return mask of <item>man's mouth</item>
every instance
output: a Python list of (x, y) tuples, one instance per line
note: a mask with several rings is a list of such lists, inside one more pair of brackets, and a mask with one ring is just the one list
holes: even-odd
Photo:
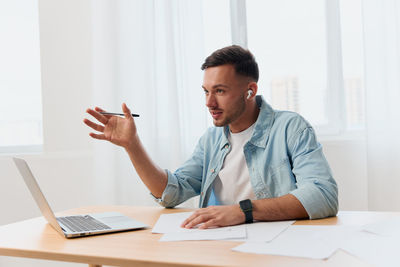
[(212, 115), (213, 119), (217, 119), (221, 117), (223, 112), (222, 111), (210, 110), (210, 114)]

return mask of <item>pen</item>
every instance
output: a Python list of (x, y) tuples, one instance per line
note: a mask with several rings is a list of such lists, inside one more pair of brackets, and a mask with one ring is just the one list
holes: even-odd
[[(121, 116), (125, 116), (124, 114), (120, 113), (105, 112), (100, 112), (100, 114), (105, 115), (114, 115)], [(139, 115), (137, 114), (130, 114), (134, 117), (139, 117)]]

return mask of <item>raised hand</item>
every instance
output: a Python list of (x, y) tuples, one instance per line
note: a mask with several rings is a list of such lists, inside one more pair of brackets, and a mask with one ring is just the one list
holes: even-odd
[(87, 119), (84, 119), (84, 123), (96, 131), (101, 133), (95, 133), (91, 132), (89, 135), (93, 138), (101, 140), (106, 140), (112, 143), (125, 148), (127, 150), (131, 143), (137, 135), (137, 132), (133, 117), (132, 118), (131, 112), (124, 102), (122, 105), (122, 110), (124, 114), (124, 117), (113, 116), (109, 115), (103, 115), (99, 112), (105, 112), (104, 110), (98, 107), (94, 109), (87, 109), (86, 112), (96, 118), (100, 124), (91, 121)]

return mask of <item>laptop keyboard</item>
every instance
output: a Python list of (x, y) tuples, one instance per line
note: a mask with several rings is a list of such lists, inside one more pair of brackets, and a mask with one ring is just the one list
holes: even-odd
[(67, 227), (73, 232), (81, 232), (94, 231), (111, 229), (110, 227), (88, 215), (83, 215), (85, 216), (76, 216), (58, 217), (57, 220), (61, 223)]

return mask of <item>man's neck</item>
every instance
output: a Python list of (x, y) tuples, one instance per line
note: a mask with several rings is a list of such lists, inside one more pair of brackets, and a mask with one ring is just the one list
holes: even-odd
[(248, 110), (245, 110), (245, 111), (240, 118), (233, 123), (229, 124), (230, 132), (235, 133), (242, 132), (255, 123), (258, 117), (260, 110), (254, 98), (254, 101), (248, 106)]

